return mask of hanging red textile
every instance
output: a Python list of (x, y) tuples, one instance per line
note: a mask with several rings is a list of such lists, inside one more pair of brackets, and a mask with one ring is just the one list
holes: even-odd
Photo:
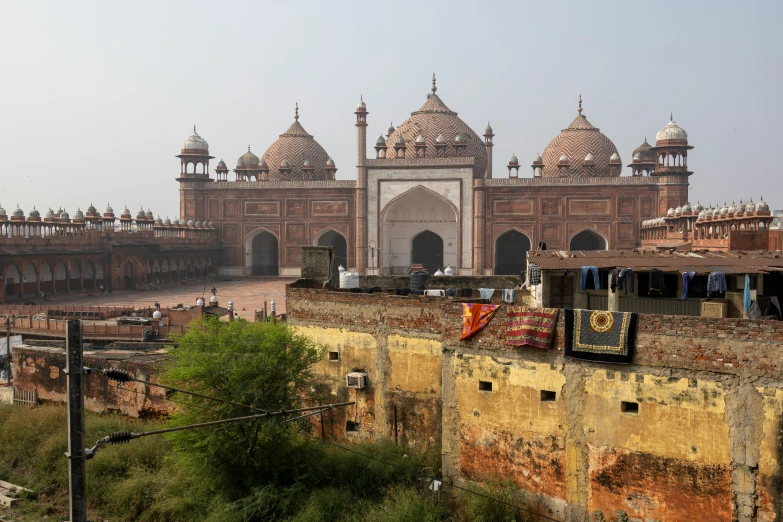
[(468, 303), (462, 303), (463, 326), (462, 331), (461, 340), (467, 339), (485, 327), (493, 317), (500, 305), (495, 305)]

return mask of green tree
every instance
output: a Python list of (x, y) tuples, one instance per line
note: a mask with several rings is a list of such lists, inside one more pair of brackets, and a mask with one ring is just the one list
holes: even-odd
[[(212, 319), (202, 319), (194, 322), (186, 333), (175, 339), (176, 347), (171, 350), (172, 358), (163, 375), (166, 384), (245, 405), (267, 410), (292, 409), (315, 403), (315, 384), (311, 368), (321, 352), (313, 341), (296, 333), (285, 324), (275, 323), (222, 322)], [(314, 450), (302, 437), (297, 437), (295, 423), (281, 425), (281, 417), (272, 417), (205, 428), (181, 431), (170, 435), (180, 461), (209, 480), (215, 487), (235, 498), (260, 485), (270, 483), (282, 485), (298, 482), (312, 472), (308, 457)], [(257, 414), (249, 409), (178, 393), (171, 397), (182, 403), (170, 421), (173, 426)], [(306, 429), (308, 422), (301, 422), (298, 429)]]

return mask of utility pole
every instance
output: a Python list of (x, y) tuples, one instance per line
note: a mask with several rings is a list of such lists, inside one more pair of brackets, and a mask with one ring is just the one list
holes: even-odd
[(66, 327), (66, 364), (68, 415), (68, 453), (66, 454), (69, 460), (70, 498), (70, 522), (87, 522), (86, 495), (86, 462), (84, 440), (84, 396), (83, 392), (84, 382), (82, 331), (81, 320), (68, 320)]

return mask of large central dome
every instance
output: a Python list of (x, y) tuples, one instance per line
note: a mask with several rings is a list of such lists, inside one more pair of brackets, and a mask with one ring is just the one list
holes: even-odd
[[(417, 138), (419, 145), (424, 140), (428, 157), (435, 157), (436, 143), (440, 145), (445, 144), (445, 152), (443, 157), (475, 157), (474, 176), (481, 178), (486, 175), (487, 161), (487, 156), (483, 140), (464, 122), (458, 117), (456, 112), (450, 110), (435, 92), (437, 88), (433, 83), (432, 93), (428, 95), (426, 102), (392, 133), (388, 137), (386, 144), (387, 150), (392, 151), (400, 136), (405, 142), (405, 159), (411, 159), (416, 158), (416, 148)], [(456, 144), (464, 146), (464, 150), (458, 154)]]
[[(601, 133), (599, 128), (592, 125), (582, 113), (580, 97), (578, 115), (567, 128), (563, 129), (559, 135), (548, 144), (542, 156), (544, 165), (542, 177), (576, 177), (585, 175), (585, 160), (590, 153), (593, 163), (590, 168), (594, 176), (611, 176), (610, 161), (619, 164), (619, 155), (615, 146), (610, 139)], [(616, 177), (620, 173), (620, 169), (614, 169)], [(618, 156), (613, 160), (613, 154)]]
[[(299, 181), (322, 180), (328, 179), (326, 168), (330, 157), (320, 144), (306, 131), (298, 121), (298, 104), (294, 123), (267, 149), (261, 158), (269, 168), (269, 180), (284, 180)], [(282, 176), (279, 171), (283, 161), (288, 163), (282, 166), (288, 173)]]

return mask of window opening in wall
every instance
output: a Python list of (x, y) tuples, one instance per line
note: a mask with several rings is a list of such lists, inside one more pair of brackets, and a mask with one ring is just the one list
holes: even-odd
[(481, 391), (492, 392), (493, 388), (493, 383), (489, 381), (479, 381), (479, 391)]
[(621, 401), (621, 412), (631, 414), (639, 414), (639, 405), (637, 402), (633, 402)]
[(360, 423), (359, 422), (347, 421), (346, 424), (346, 432), (358, 432), (360, 427)]
[(335, 351), (329, 351), (328, 354), (328, 360), (331, 361), (339, 361), (339, 352)]
[(541, 402), (555, 402), (556, 398), (556, 392), (552, 391), (545, 390), (541, 390), (540, 393), (540, 398)]

